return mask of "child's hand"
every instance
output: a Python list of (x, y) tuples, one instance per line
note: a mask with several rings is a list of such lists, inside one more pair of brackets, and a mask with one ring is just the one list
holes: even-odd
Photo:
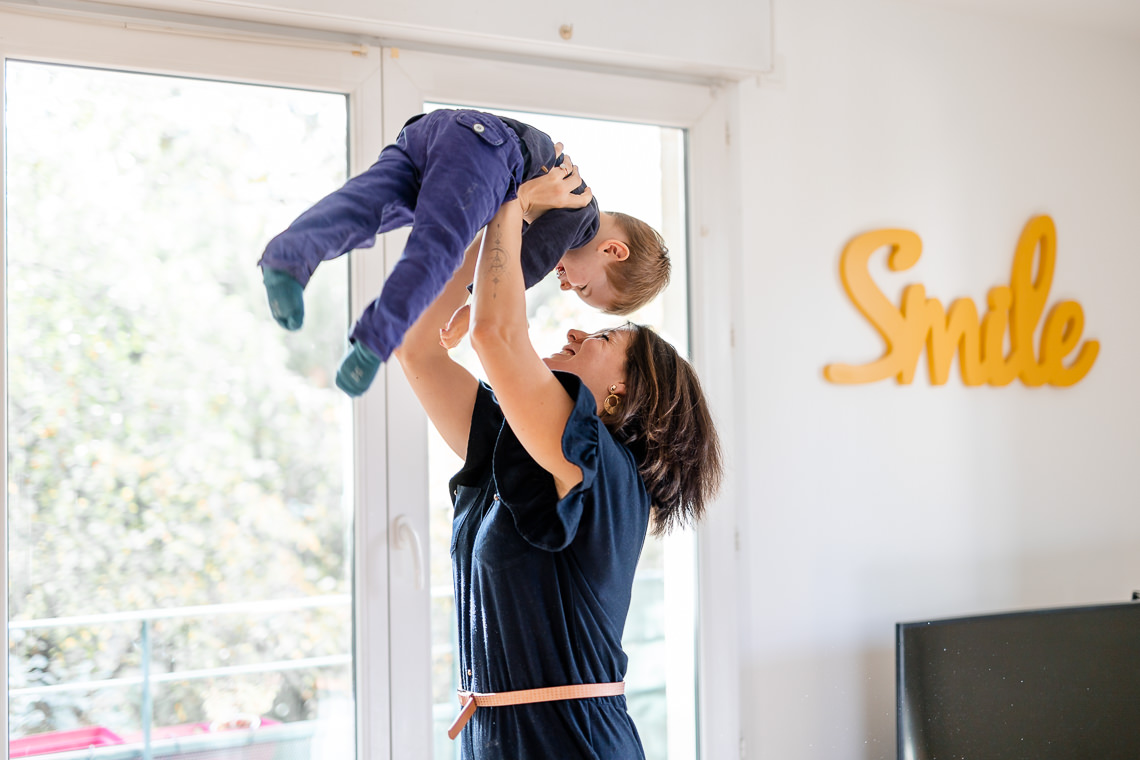
[[(546, 174), (523, 183), (519, 188), (518, 195), (524, 218), (527, 223), (531, 223), (545, 212), (555, 208), (580, 208), (588, 205), (593, 196), (591, 190), (587, 185), (580, 194), (574, 192), (584, 183), (568, 155), (563, 154), (562, 164), (554, 167)], [(555, 153), (562, 153), (562, 143), (555, 143)]]
[(456, 347), (468, 331), (470, 314), (470, 305), (466, 304), (455, 311), (446, 326), (440, 330), (440, 344), (449, 350)]

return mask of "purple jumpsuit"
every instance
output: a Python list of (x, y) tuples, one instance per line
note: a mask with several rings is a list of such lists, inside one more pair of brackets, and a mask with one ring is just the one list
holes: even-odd
[[(368, 306), (350, 334), (352, 343), (360, 342), (384, 361), (401, 344), (404, 334), (442, 290), (462, 261), (465, 249), (479, 230), (488, 223), (502, 203), (516, 197), (518, 185), (542, 174), (562, 161), (547, 134), (515, 120), (471, 110), (441, 110), (415, 116), (405, 124), (395, 144), (386, 147), (372, 166), (312, 206), (269, 243), (258, 265), (286, 273), (305, 287), (318, 264), (357, 248), (372, 247), (377, 234), (408, 225), (413, 227), (403, 252), (376, 299)], [(595, 200), (582, 209), (551, 209), (524, 230), (522, 248), (524, 278), (528, 288), (547, 275), (566, 251), (586, 244), (598, 233), (599, 213)]]

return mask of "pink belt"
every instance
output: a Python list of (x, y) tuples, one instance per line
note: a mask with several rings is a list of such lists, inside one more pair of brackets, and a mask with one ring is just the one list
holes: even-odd
[(625, 682), (583, 684), (492, 693), (480, 693), (458, 690), (462, 710), (448, 731), (449, 738), (453, 740), (457, 737), (478, 707), (492, 707), (597, 697), (616, 696), (624, 694)]

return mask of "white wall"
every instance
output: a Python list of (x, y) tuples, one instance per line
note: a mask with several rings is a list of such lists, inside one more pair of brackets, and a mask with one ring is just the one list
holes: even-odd
[(75, 12), (122, 13), (145, 18), (154, 25), (200, 21), (205, 17), (227, 18), (243, 29), (243, 22), (259, 22), (378, 38), (386, 46), (482, 51), (531, 58), (660, 71), (699, 77), (743, 75), (770, 67), (770, 0), (703, 0), (701, 14), (694, 14), (687, 0), (622, 0), (616, 3), (591, 0), (558, 3), (529, 0), (498, 0), (492, 4), (459, 0), (125, 0), (110, 3), (82, 0), (0, 0), (0, 4)]
[[(843, 760), (895, 757), (894, 623), (1026, 607), (1124, 601), (1140, 586), (1140, 517), (1135, 476), (1140, 446), (1140, 291), (1140, 138), (1140, 42), (899, 0), (776, 0), (774, 7), (776, 73), (740, 86), (746, 298), (736, 339), (747, 363), (748, 390), (733, 413), (745, 418), (748, 501), (741, 509), (745, 579), (742, 720), (749, 758)], [(1021, 225), (1038, 213), (1052, 214), (1058, 229), (1057, 265), (1050, 303), (1077, 298), (1086, 310), (1085, 336), (1100, 339), (1102, 352), (1088, 377), (1073, 388), (963, 388), (957, 363), (946, 386), (931, 387), (922, 362), (914, 385), (837, 386), (825, 383), (820, 370), (831, 361), (862, 363), (879, 357), (883, 344), (842, 292), (837, 268), (840, 252), (851, 236), (874, 228), (898, 225), (920, 233), (926, 248), (914, 269), (888, 278), (882, 256), (872, 259), (872, 270), (894, 304), (904, 285), (919, 282), (944, 303), (966, 295), (982, 306), (989, 287), (1006, 283)]]

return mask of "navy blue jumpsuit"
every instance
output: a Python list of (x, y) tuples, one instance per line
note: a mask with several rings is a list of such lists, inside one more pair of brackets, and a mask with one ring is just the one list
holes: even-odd
[[(630, 451), (615, 441), (598, 416), (594, 397), (575, 375), (555, 373), (576, 403), (561, 440), (565, 457), (582, 469), (583, 481), (559, 500), (552, 477), (529, 456), (509, 427), (489, 387), (481, 384), (474, 409), (465, 465), (450, 481), (455, 506), (452, 553), (457, 612), (461, 689), (479, 692), (498, 692), (575, 684), (623, 681), (628, 661), (620, 643), (629, 607), (634, 574), (647, 531), (651, 504)], [(637, 760), (645, 756), (624, 696), (478, 708), (459, 736), (464, 760), (576, 759)]]
[[(378, 234), (409, 225), (413, 226), (403, 253), (387, 279), (378, 298), (368, 306), (350, 334), (351, 342), (361, 342), (382, 360), (387, 360), (411, 325), (435, 299), (462, 262), (464, 251), (479, 229), (485, 226), (503, 203), (516, 197), (518, 185), (542, 174), (561, 162), (548, 135), (516, 120), (470, 110), (441, 110), (413, 117), (403, 128), (395, 144), (385, 147), (373, 166), (312, 206), (269, 242), (258, 265), (285, 272), (305, 287), (320, 261), (335, 258), (353, 249), (372, 247)], [(582, 209), (553, 209), (525, 228), (521, 251), (526, 287), (530, 287), (551, 272), (564, 253), (592, 241), (599, 229), (599, 211), (595, 200)]]

